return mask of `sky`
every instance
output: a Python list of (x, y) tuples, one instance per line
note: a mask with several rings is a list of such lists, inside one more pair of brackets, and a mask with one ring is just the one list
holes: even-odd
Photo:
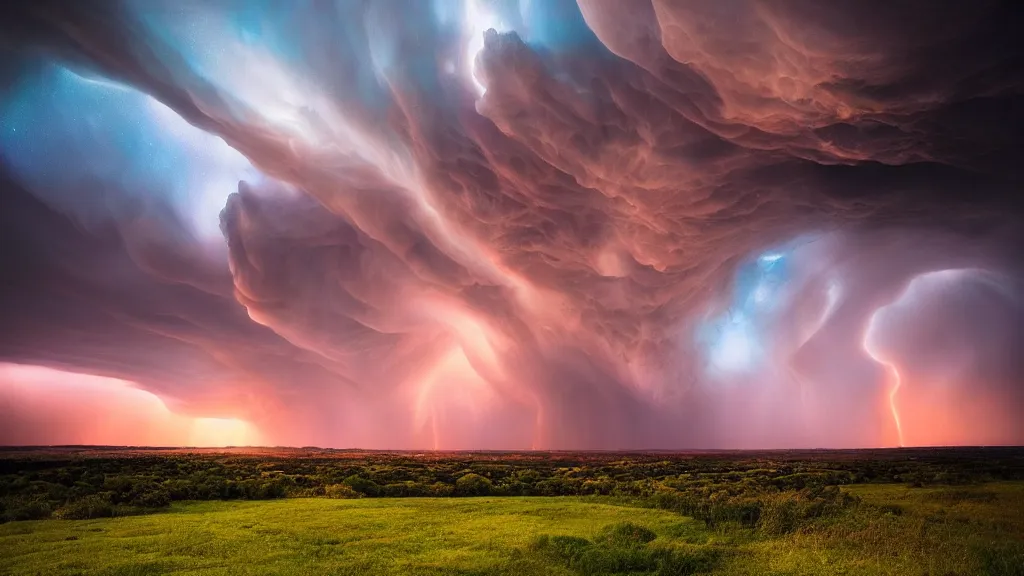
[(9, 2), (0, 9), (0, 411), (0, 443), (196, 446), (263, 445), (387, 449), (731, 449), (1024, 444), (1024, 201), (1024, 15), (1015, 2), (910, 0), (630, 0), (37, 0)]

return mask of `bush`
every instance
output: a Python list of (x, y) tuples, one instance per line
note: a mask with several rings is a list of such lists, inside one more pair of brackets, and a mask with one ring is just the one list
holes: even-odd
[(409, 481), (404, 482), (387, 484), (383, 487), (382, 494), (386, 497), (414, 497), (425, 496), (429, 494), (429, 490), (424, 486), (415, 482)]
[(114, 515), (114, 509), (112, 504), (107, 500), (96, 495), (92, 495), (70, 502), (56, 511), (55, 515), (58, 519), (69, 520), (80, 520), (111, 517)]
[(287, 496), (287, 489), (284, 483), (277, 480), (262, 480), (250, 479), (235, 484), (235, 488), (239, 497), (251, 500), (264, 500), (280, 498)]
[(379, 485), (371, 480), (362, 477), (358, 475), (353, 475), (348, 477), (344, 481), (344, 483), (350, 486), (355, 491), (367, 496), (377, 496), (380, 494), (381, 490)]
[(324, 487), (324, 495), (329, 498), (340, 499), (352, 499), (362, 497), (362, 494), (356, 491), (350, 486), (347, 484), (332, 484)]
[(587, 480), (583, 482), (580, 488), (580, 493), (584, 495), (611, 495), (615, 487), (615, 482), (609, 479), (600, 479), (598, 480)]
[(541, 551), (553, 555), (572, 564), (578, 561), (587, 548), (593, 544), (588, 540), (580, 537), (555, 535), (557, 536), (541, 535), (535, 539), (531, 546), (532, 550)]
[(685, 576), (710, 571), (719, 557), (719, 551), (704, 548), (685, 552), (680, 550), (666, 551), (657, 559), (658, 565), (657, 575), (662, 576)]
[(530, 547), (534, 551), (559, 559), (568, 567), (583, 575), (593, 575), (639, 573), (661, 576), (685, 576), (709, 570), (717, 557), (717, 552), (706, 549), (688, 551), (658, 547), (649, 544), (655, 537), (654, 533), (643, 527), (628, 523), (621, 523), (606, 527), (594, 543), (580, 537), (543, 535), (534, 540)]
[(182, 479), (170, 480), (164, 483), (164, 487), (168, 492), (172, 500), (191, 500), (198, 499), (197, 495), (191, 483)]
[(473, 473), (469, 473), (460, 477), (456, 482), (455, 493), (461, 496), (483, 496), (491, 493), (493, 486), (492, 482), (488, 479), (478, 474)]
[(45, 519), (51, 517), (51, 508), (48, 503), (40, 501), (33, 501), (12, 506), (7, 509), (4, 515), (5, 520), (12, 521)]
[(884, 515), (900, 516), (903, 514), (903, 510), (902, 506), (895, 504), (885, 504), (878, 507), (881, 513), (886, 514)]
[(132, 497), (128, 503), (129, 505), (144, 508), (162, 508), (170, 505), (171, 499), (169, 492), (162, 489), (156, 488), (138, 493)]
[(629, 573), (649, 573), (659, 569), (658, 556), (663, 556), (666, 551), (632, 547), (624, 548), (608, 546), (591, 546), (584, 550), (578, 559), (569, 565), (585, 575)]
[(781, 535), (793, 531), (797, 526), (799, 515), (795, 501), (787, 499), (772, 499), (762, 508), (758, 524), (759, 530), (766, 534), (773, 535)]
[(601, 533), (595, 540), (600, 543), (604, 543), (613, 546), (628, 547), (641, 546), (652, 541), (657, 537), (655, 533), (646, 527), (627, 522), (610, 525), (604, 528)]
[(454, 488), (452, 485), (441, 482), (436, 482), (428, 488), (428, 495), (437, 497), (448, 496), (452, 496), (454, 492)]

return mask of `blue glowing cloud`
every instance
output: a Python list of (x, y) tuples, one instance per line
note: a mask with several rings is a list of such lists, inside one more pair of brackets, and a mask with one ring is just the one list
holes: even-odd
[(21, 85), (17, 95), (0, 108), (0, 112), (6, 121), (0, 140), (0, 149), (16, 176), (48, 202), (70, 212), (86, 224), (120, 220), (141, 206), (172, 207), (195, 234), (207, 239), (220, 238), (219, 213), (240, 180), (260, 181), (260, 174), (247, 159), (216, 136), (193, 127), (159, 101), (132, 88), (103, 79), (81, 76), (61, 66), (49, 66)]
[(734, 278), (730, 304), (724, 311), (706, 320), (697, 327), (696, 335), (699, 343), (704, 347), (710, 375), (717, 377), (764, 372), (768, 367), (764, 364), (772, 350), (772, 333), (779, 314), (788, 304), (787, 282), (791, 280), (788, 268), (788, 254), (781, 251), (768, 251), (740, 266)]

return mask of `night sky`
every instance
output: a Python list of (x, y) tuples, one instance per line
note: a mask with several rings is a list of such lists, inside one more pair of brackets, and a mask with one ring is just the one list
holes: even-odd
[(436, 449), (772, 448), (1024, 443), (1024, 9), (1014, 1), (858, 0), (38, 0), (4, 3), (0, 20), (0, 444), (268, 445)]

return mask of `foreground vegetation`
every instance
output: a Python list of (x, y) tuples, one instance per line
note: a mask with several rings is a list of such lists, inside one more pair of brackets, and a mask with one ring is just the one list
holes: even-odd
[(790, 451), (665, 454), (563, 453), (386, 453), (347, 451), (270, 449), (224, 451), (56, 448), (0, 450), (0, 521), (55, 518), (82, 519), (129, 515), (165, 509), (176, 501), (217, 500), (262, 500), (292, 497), (367, 498), (386, 497), (539, 496), (610, 496), (641, 501), (704, 520), (709, 526), (722, 521), (739, 521), (749, 526), (757, 522), (764, 506), (772, 505), (777, 494), (790, 494), (788, 513), (818, 515), (846, 505), (836, 487), (867, 483), (901, 483), (914, 486), (953, 486), (995, 481), (1024, 480), (1024, 450), (1015, 448), (982, 448), (845, 451)]
[(658, 454), (566, 453), (386, 453), (318, 450), (238, 449), (226, 451), (54, 448), (0, 451), (0, 575), (293, 574), (456, 574), (461, 575), (598, 574), (879, 574), (1024, 576), (1024, 450), (1012, 448), (913, 450)]
[(176, 504), (161, 513), (120, 518), (70, 521), (52, 520), (13, 522), (0, 526), (0, 575), (137, 575), (160, 574), (246, 575), (251, 574), (467, 575), (730, 574), (879, 574), (1016, 576), (1024, 573), (1024, 483), (990, 483), (964, 487), (910, 487), (906, 485), (857, 485), (842, 489), (847, 504), (818, 515), (777, 514), (789, 499), (776, 501), (781, 507), (767, 507), (756, 523), (728, 520), (712, 523), (605, 497), (514, 498), (294, 499), (260, 502), (211, 502)]

